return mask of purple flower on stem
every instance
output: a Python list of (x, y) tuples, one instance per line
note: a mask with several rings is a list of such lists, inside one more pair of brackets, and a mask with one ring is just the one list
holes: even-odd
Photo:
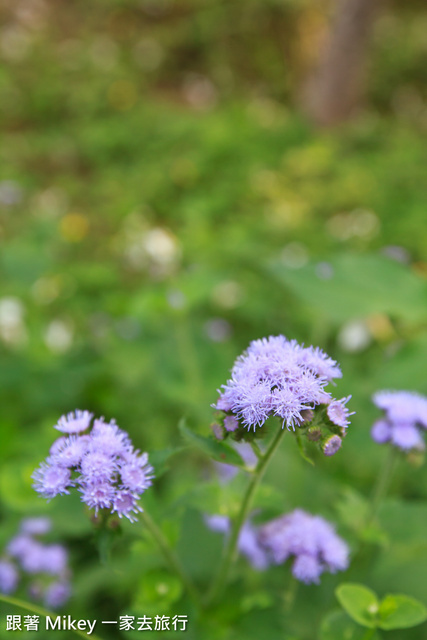
[(381, 419), (375, 422), (373, 426), (371, 431), (371, 435), (374, 441), (380, 444), (386, 443), (386, 442), (390, 441), (392, 432), (392, 426), (387, 420)]
[[(19, 533), (10, 540), (6, 547), (5, 551), (7, 558), (0, 561), (0, 592), (7, 593), (13, 593), (16, 589), (20, 575), (19, 570), (24, 574), (29, 574), (31, 578), (28, 591), (32, 599), (39, 600), (44, 598), (45, 603), (54, 608), (63, 605), (70, 595), (68, 559), (66, 548), (59, 544), (45, 544), (33, 536), (41, 536), (51, 531), (51, 522), (49, 518), (41, 517), (23, 519), (21, 523)], [(66, 585), (68, 589), (63, 588), (61, 592), (55, 585)], [(10, 560), (12, 557), (15, 563)]]
[(100, 451), (90, 451), (85, 455), (83, 457), (80, 465), (80, 469), (82, 474), (83, 483), (110, 482), (113, 476), (117, 471), (117, 462), (115, 458)]
[(50, 531), (51, 527), (51, 522), (49, 518), (45, 517), (36, 517), (34, 518), (28, 518), (24, 519), (21, 523), (20, 529), (21, 533), (29, 535), (44, 535)]
[[(254, 569), (261, 570), (267, 569), (270, 563), (266, 550), (261, 545), (258, 538), (258, 528), (253, 525), (249, 520), (244, 524), (240, 532), (238, 543), (238, 549), (242, 555), (246, 556), (251, 565)], [(227, 516), (215, 515), (204, 515), (205, 524), (213, 531), (225, 534), (228, 538), (231, 530), (231, 524), (230, 520)]]
[(62, 575), (66, 573), (68, 562), (68, 554), (65, 548), (61, 544), (44, 545), (42, 564), (42, 571), (43, 571), (52, 575)]
[(329, 456), (333, 456), (341, 447), (342, 443), (342, 439), (337, 435), (332, 435), (323, 443), (322, 447), (324, 455)]
[(76, 467), (80, 462), (87, 449), (87, 442), (85, 437), (72, 436), (62, 439), (61, 437), (62, 442), (57, 444), (55, 448), (55, 453), (51, 456), (51, 460), (57, 465), (61, 467)]
[(55, 428), (62, 432), (70, 434), (75, 433), (79, 433), (86, 430), (89, 427), (93, 414), (87, 411), (76, 410), (76, 411), (68, 413), (67, 415), (61, 417), (58, 422), (55, 426)]
[(105, 423), (103, 419), (95, 420), (93, 428), (91, 432), (91, 448), (95, 451), (100, 451), (111, 456), (122, 456), (128, 451), (132, 451), (133, 448), (130, 440), (127, 434), (118, 427), (115, 422)]
[(423, 438), (423, 433), (427, 427), (427, 398), (417, 393), (408, 391), (379, 391), (373, 395), (373, 401), (376, 406), (384, 411), (384, 416), (375, 422), (371, 430), (371, 435), (374, 441), (381, 444), (389, 442), (403, 451), (422, 450), (426, 447)]
[(299, 347), (297, 359), (299, 364), (303, 365), (317, 375), (330, 381), (336, 378), (342, 378), (342, 373), (338, 364), (319, 348), (311, 346), (307, 348)]
[(6, 548), (7, 551), (10, 556), (19, 559), (25, 557), (29, 552), (30, 554), (34, 541), (29, 535), (23, 534), (19, 534), (10, 540)]
[(238, 428), (239, 424), (237, 418), (234, 416), (226, 416), (224, 419), (224, 426), (226, 430), (226, 431), (231, 432), (235, 431)]
[(297, 580), (306, 584), (316, 583), (317, 585), (320, 581), (320, 576), (323, 571), (322, 565), (315, 555), (305, 554), (303, 554), (296, 556), (292, 569), (292, 573)]
[(75, 411), (60, 419), (56, 428), (71, 434), (58, 439), (51, 448), (50, 455), (33, 474), (35, 490), (48, 499), (62, 493), (69, 493), (70, 488), (77, 486), (81, 494), (81, 500), (97, 513), (101, 509), (107, 509), (132, 521), (136, 519), (134, 514), (143, 510), (136, 504), (141, 495), (152, 483), (154, 476), (152, 467), (148, 462), (148, 455), (134, 450), (129, 436), (112, 421), (108, 424), (103, 418), (95, 420), (92, 429), (84, 434), (80, 433), (89, 428), (93, 415), (87, 411)]
[(44, 594), (44, 605), (49, 608), (55, 609), (60, 607), (67, 602), (70, 597), (71, 593), (71, 588), (68, 582), (61, 581), (57, 581), (50, 584), (47, 588)]
[(334, 424), (343, 428), (347, 428), (349, 424), (348, 417), (354, 414), (354, 412), (349, 412), (348, 408), (344, 405), (351, 399), (351, 394), (347, 397), (339, 400), (334, 400), (328, 404), (327, 409), (327, 414), (329, 418)]
[[(334, 400), (324, 388), (331, 380), (342, 376), (339, 366), (320, 349), (312, 347), (305, 348), (294, 341), (289, 341), (282, 335), (252, 341), (247, 350), (237, 358), (231, 373), (231, 379), (222, 387), (215, 408), (234, 415), (230, 416), (240, 420), (248, 429), (261, 427), (269, 416), (275, 415), (281, 417), (285, 426), (294, 430), (304, 423), (303, 412), (314, 409), (317, 405), (327, 404), (331, 414), (330, 419), (339, 426), (347, 427), (350, 414), (344, 405), (349, 398), (340, 401)], [(229, 431), (228, 423), (224, 422), (225, 428)]]
[(34, 486), (35, 490), (41, 494), (45, 498), (50, 499), (59, 494), (69, 494), (68, 488), (72, 486), (71, 474), (68, 469), (55, 464), (53, 460), (48, 458), (46, 463), (42, 463), (32, 476), (35, 481)]
[(379, 391), (373, 395), (374, 404), (379, 408), (384, 410), (388, 419), (393, 423), (417, 423), (422, 427), (427, 428), (427, 397), (415, 392), (407, 391)]
[(111, 509), (116, 493), (115, 487), (108, 481), (99, 481), (99, 479), (94, 482), (83, 482), (80, 490), (82, 494), (82, 501), (90, 507), (95, 510), (95, 514), (97, 514), (99, 509)]
[(332, 525), (319, 516), (312, 516), (302, 510), (298, 509), (288, 514), (284, 515), (271, 521), (260, 528), (259, 537), (261, 544), (271, 553), (273, 560), (276, 564), (282, 564), (290, 557), (294, 557), (292, 572), (295, 578), (307, 584), (314, 583), (319, 583), (321, 574), (325, 571), (332, 573), (346, 569), (348, 565), (349, 550), (346, 544), (336, 533)]
[(238, 544), (238, 548), (241, 553), (246, 556), (253, 568), (259, 570), (266, 570), (270, 564), (269, 558), (265, 550), (260, 544), (258, 536), (258, 528), (253, 525), (250, 521), (246, 521), (243, 526), (240, 532)]
[(18, 583), (19, 579), (19, 575), (17, 570), (13, 563), (8, 560), (0, 559), (0, 593), (7, 594), (11, 594), (16, 590)]
[(133, 452), (126, 455), (126, 457), (119, 464), (119, 470), (122, 487), (130, 490), (134, 492), (141, 493), (152, 485), (153, 473), (153, 469), (148, 463), (148, 455), (145, 453), (139, 456)]
[(121, 519), (124, 515), (132, 522), (136, 521), (137, 518), (133, 515), (139, 513), (137, 512), (142, 512), (142, 508), (137, 504), (138, 494), (126, 489), (124, 489), (117, 492), (114, 500), (112, 512), (116, 512)]
[(394, 445), (403, 450), (419, 449), (420, 450), (425, 447), (421, 432), (416, 426), (412, 424), (403, 423), (393, 425), (390, 440)]
[(20, 563), (25, 572), (33, 574), (44, 572), (44, 556), (46, 547), (41, 543), (33, 539), (29, 539), (27, 549), (20, 557)]

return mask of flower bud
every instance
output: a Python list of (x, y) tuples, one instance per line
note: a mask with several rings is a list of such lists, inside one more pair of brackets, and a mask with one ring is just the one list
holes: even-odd
[(212, 430), (215, 437), (219, 440), (223, 440), (224, 438), (224, 430), (222, 426), (220, 424), (216, 423), (212, 423), (210, 426)]
[(317, 441), (321, 438), (322, 434), (321, 428), (317, 427), (312, 427), (307, 430), (307, 437), (309, 441), (313, 441), (313, 442)]
[(334, 435), (327, 438), (322, 444), (322, 448), (324, 455), (329, 456), (333, 456), (340, 448), (342, 444), (342, 441), (340, 437), (336, 435)]

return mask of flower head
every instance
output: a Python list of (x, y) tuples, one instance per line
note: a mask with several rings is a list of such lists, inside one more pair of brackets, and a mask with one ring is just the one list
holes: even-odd
[(349, 424), (348, 417), (354, 414), (354, 412), (350, 413), (348, 409), (345, 405), (351, 399), (351, 395), (343, 399), (338, 400), (334, 400), (328, 404), (327, 409), (327, 414), (329, 418), (334, 424), (343, 428), (347, 428)]
[[(332, 379), (342, 375), (338, 364), (324, 353), (321, 349), (312, 347), (305, 348), (293, 340), (289, 341), (281, 335), (253, 341), (242, 355), (238, 357), (233, 367), (230, 380), (223, 386), (215, 408), (228, 413), (228, 418), (233, 417), (238, 420), (249, 429), (255, 429), (262, 426), (269, 416), (278, 415), (287, 427), (294, 429), (304, 423), (304, 414), (321, 404), (335, 403), (331, 410), (331, 415), (336, 412), (342, 426), (347, 426), (349, 413), (344, 405), (348, 398), (336, 402), (325, 388)], [(231, 422), (224, 422), (226, 430), (231, 431)]]
[[(258, 528), (248, 519), (243, 525), (240, 532), (237, 546), (240, 553), (246, 557), (254, 569), (260, 570), (264, 570), (271, 564), (266, 550), (262, 547), (258, 538)], [(226, 516), (214, 514), (215, 515), (205, 515), (204, 519), (207, 526), (213, 531), (225, 534), (227, 537), (230, 535), (231, 527), (230, 519)]]
[(69, 493), (68, 488), (72, 485), (71, 474), (69, 470), (56, 464), (53, 459), (48, 458), (46, 462), (41, 464), (39, 468), (34, 473), (32, 477), (35, 481), (34, 486), (35, 490), (44, 497), (49, 499), (54, 497), (59, 494), (65, 494)]
[(73, 433), (79, 433), (86, 430), (89, 427), (93, 414), (87, 411), (76, 410), (65, 415), (60, 418), (55, 426), (55, 428), (62, 432), (70, 434)]
[(55, 427), (72, 435), (60, 437), (51, 447), (49, 456), (33, 474), (35, 490), (45, 497), (50, 499), (61, 493), (68, 493), (72, 487), (77, 487), (81, 494), (81, 500), (97, 514), (100, 509), (107, 509), (134, 522), (135, 516), (142, 509), (136, 504), (141, 495), (151, 484), (154, 476), (152, 467), (148, 462), (148, 455), (134, 450), (129, 436), (112, 421), (108, 423), (103, 418), (95, 419), (92, 429), (88, 431), (93, 415), (87, 411), (75, 411), (60, 419)]
[(95, 420), (91, 435), (90, 448), (94, 451), (100, 451), (108, 455), (115, 456), (122, 456), (128, 451), (132, 451), (132, 445), (128, 435), (116, 425), (114, 421), (107, 423), (102, 419), (98, 420)]
[(19, 579), (19, 575), (17, 570), (13, 563), (8, 560), (4, 559), (0, 561), (0, 593), (9, 594), (13, 593), (16, 589), (18, 584)]
[(44, 594), (44, 605), (49, 608), (55, 609), (60, 607), (67, 602), (70, 597), (71, 593), (71, 588), (69, 582), (65, 581), (55, 581), (48, 586)]
[(226, 431), (231, 432), (235, 431), (237, 429), (239, 424), (237, 419), (235, 416), (227, 415), (224, 419), (224, 426), (226, 430)]
[(134, 514), (142, 511), (142, 509), (137, 503), (138, 497), (139, 497), (137, 493), (127, 489), (124, 489), (117, 491), (113, 504), (112, 512), (116, 512), (121, 519), (124, 516), (128, 518), (131, 522), (136, 521)]
[(374, 404), (379, 408), (385, 411), (387, 418), (394, 423), (407, 423), (418, 424), (427, 429), (427, 397), (415, 392), (407, 391), (380, 391), (374, 394), (373, 399)]
[(290, 557), (294, 558), (292, 572), (295, 578), (306, 583), (319, 583), (320, 575), (325, 571), (332, 573), (346, 569), (348, 565), (349, 550), (346, 544), (336, 533), (332, 525), (321, 517), (309, 514), (302, 510), (298, 509), (288, 514), (284, 515), (262, 526), (259, 532), (259, 538), (262, 545), (270, 552), (274, 562), (280, 565)]
[(54, 453), (51, 452), (51, 459), (57, 466), (70, 468), (77, 466), (86, 452), (87, 448), (87, 437), (73, 435), (65, 438), (60, 438), (54, 449)]
[(371, 435), (375, 442), (382, 444), (388, 442), (404, 451), (416, 449), (421, 450), (425, 448), (423, 433), (427, 426), (427, 397), (417, 393), (408, 391), (379, 391), (373, 395), (373, 401), (376, 406), (384, 411), (384, 416), (375, 422), (371, 430)]
[(53, 544), (51, 545), (45, 545), (43, 553), (42, 569), (43, 571), (52, 575), (65, 575), (68, 563), (68, 554), (65, 548), (59, 544)]
[(153, 467), (148, 464), (148, 456), (146, 453), (139, 455), (135, 452), (131, 452), (126, 455), (124, 459), (119, 462), (119, 471), (122, 488), (127, 489), (134, 492), (141, 493), (152, 485), (153, 473)]
[[(43, 600), (46, 605), (55, 608), (64, 604), (71, 594), (71, 589), (69, 583), (70, 571), (68, 565), (68, 552), (62, 544), (45, 544), (38, 538), (51, 531), (51, 522), (49, 518), (39, 517), (37, 518), (26, 518), (21, 523), (19, 533), (8, 542), (5, 549), (5, 558), (0, 560), (0, 592), (7, 593), (12, 593), (16, 590), (19, 580), (27, 574), (31, 577), (28, 592), (33, 599)], [(61, 594), (55, 585), (67, 585), (67, 589), (62, 589)], [(37, 540), (34, 536), (38, 536)]]
[(108, 481), (102, 481), (98, 479), (96, 482), (83, 482), (80, 490), (82, 494), (82, 501), (90, 507), (90, 508), (95, 510), (95, 514), (97, 514), (99, 509), (112, 509), (114, 498), (116, 494), (116, 488)]
[(36, 517), (32, 518), (25, 518), (21, 523), (20, 530), (23, 534), (32, 535), (43, 535), (49, 532), (51, 528), (51, 522), (49, 518), (45, 517)]
[(324, 455), (329, 456), (333, 456), (341, 447), (342, 443), (342, 439), (337, 435), (331, 435), (323, 444), (323, 451)]

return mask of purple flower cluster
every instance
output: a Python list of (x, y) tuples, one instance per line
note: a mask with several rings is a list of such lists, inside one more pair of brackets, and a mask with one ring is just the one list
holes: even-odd
[[(262, 570), (273, 564), (281, 565), (290, 557), (294, 558), (292, 573), (296, 579), (307, 584), (314, 583), (318, 584), (322, 573), (326, 571), (333, 573), (347, 569), (349, 562), (349, 550), (347, 545), (336, 533), (332, 525), (320, 516), (314, 516), (299, 509), (297, 509), (258, 527), (247, 521), (243, 526), (239, 537), (238, 548), (241, 553), (246, 556), (251, 564), (255, 569)], [(231, 527), (230, 521), (226, 516), (213, 515), (205, 517), (205, 522), (210, 529), (229, 535)]]
[(385, 415), (374, 423), (371, 432), (372, 438), (379, 444), (390, 442), (395, 446), (405, 451), (413, 449), (423, 450), (425, 446), (422, 433), (427, 429), (427, 397), (414, 392), (406, 391), (380, 391), (373, 395), (373, 401), (376, 406), (384, 411)]
[(70, 488), (77, 487), (81, 494), (81, 500), (97, 513), (101, 509), (106, 509), (120, 517), (126, 516), (130, 521), (135, 521), (135, 514), (142, 511), (137, 502), (141, 495), (152, 483), (153, 469), (148, 463), (148, 454), (135, 451), (127, 434), (117, 426), (114, 421), (107, 423), (103, 418), (95, 419), (92, 429), (88, 431), (93, 415), (86, 411), (76, 411), (60, 418), (55, 428), (66, 434), (55, 441), (50, 450), (50, 455), (33, 474), (34, 489), (49, 500), (59, 494), (68, 494)]
[[(349, 398), (336, 400), (324, 389), (330, 381), (342, 376), (339, 366), (320, 349), (312, 347), (305, 348), (293, 340), (289, 341), (282, 335), (252, 341), (247, 351), (237, 358), (231, 373), (231, 379), (223, 386), (215, 408), (235, 417), (248, 429), (262, 426), (269, 416), (279, 416), (288, 429), (302, 425), (306, 416), (302, 413), (313, 409), (319, 405), (326, 405), (329, 421), (344, 429), (348, 426), (350, 413), (345, 405)], [(236, 424), (225, 418), (224, 424), (227, 431), (235, 430)]]
[(38, 517), (40, 518), (29, 518), (22, 521), (18, 534), (10, 540), (6, 548), (5, 557), (0, 560), (0, 592), (10, 594), (17, 589), (20, 578), (20, 571), (30, 576), (29, 593), (34, 599), (43, 600), (45, 606), (53, 608), (62, 606), (68, 599), (71, 593), (71, 589), (69, 581), (68, 555), (66, 550), (61, 544), (45, 544), (36, 538), (49, 532), (51, 525), (49, 518)]
[[(267, 568), (270, 563), (268, 555), (265, 549), (263, 549), (258, 540), (258, 529), (249, 521), (244, 523), (240, 533), (237, 547), (241, 554), (246, 556), (252, 566), (258, 570), (263, 570)], [(206, 515), (205, 518), (206, 525), (212, 530), (229, 536), (231, 528), (231, 524), (230, 520), (227, 516), (217, 515)]]
[(275, 564), (282, 564), (290, 557), (294, 557), (292, 573), (296, 579), (307, 584), (314, 583), (319, 583), (321, 574), (326, 571), (333, 573), (347, 569), (349, 562), (349, 550), (347, 545), (336, 533), (332, 525), (320, 516), (311, 515), (300, 509), (296, 509), (289, 514), (284, 515), (262, 526), (259, 532), (259, 538), (263, 546), (269, 550)]

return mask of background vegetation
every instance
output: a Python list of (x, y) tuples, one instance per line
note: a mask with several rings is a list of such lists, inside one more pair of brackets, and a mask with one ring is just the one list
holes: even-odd
[[(0, 401), (1, 405), (0, 542), (5, 543), (23, 515), (49, 513), (56, 523), (56, 534), (70, 546), (74, 571), (74, 596), (66, 611), (77, 617), (105, 619), (127, 612), (192, 614), (173, 578), (164, 573), (162, 560), (142, 535), (142, 525), (128, 525), (111, 567), (100, 567), (90, 534), (91, 526), (77, 499), (69, 497), (46, 504), (32, 491), (30, 476), (55, 437), (52, 428), (59, 416), (77, 407), (117, 420), (139, 449), (150, 452), (183, 445), (176, 425), (184, 415), (191, 427), (207, 435), (217, 388), (226, 380), (233, 361), (252, 339), (277, 333), (322, 347), (341, 363), (344, 375), (337, 388), (338, 397), (352, 393), (351, 409), (357, 411), (342, 450), (333, 459), (317, 459), (314, 469), (299, 458), (292, 439), (285, 441), (268, 475), (268, 495), (259, 499), (273, 515), (299, 506), (337, 522), (341, 536), (358, 545), (360, 516), (386, 451), (370, 440), (369, 429), (377, 414), (369, 397), (380, 388), (414, 389), (426, 394), (427, 308), (426, 153), (426, 6), (418, 1), (384, 3), (376, 16), (371, 39), (366, 43), (367, 63), (363, 97), (346, 121), (329, 128), (316, 128), (303, 105), (303, 84), (315, 67), (335, 4), (310, 0), (90, 0), (19, 0), (1, 5), (0, 49), (3, 61), (0, 73), (2, 140), (0, 151)], [(402, 592), (427, 601), (426, 470), (418, 456), (399, 462), (388, 500), (383, 503), (366, 551), (344, 579), (363, 581), (379, 593)], [(249, 570), (242, 559), (240, 571), (250, 576), (251, 591), (239, 578), (230, 589), (229, 606), (216, 611), (198, 632), (189, 624), (188, 638), (276, 638), (317, 639), (321, 617), (337, 607), (333, 589), (343, 578), (324, 575), (321, 586), (300, 587), (292, 615), (281, 608), (290, 573), (281, 566), (268, 577)], [(197, 508), (213, 512), (231, 497), (219, 487), (205, 491), (199, 483), (211, 473), (206, 458), (188, 450), (171, 458), (170, 469), (145, 497), (197, 581), (205, 586), (220, 554), (220, 537), (206, 531)], [(422, 639), (427, 632), (426, 624), (404, 633), (406, 639)], [(169, 581), (168, 597), (158, 595), (158, 580)], [(192, 506), (184, 508), (182, 496), (190, 492)]]

